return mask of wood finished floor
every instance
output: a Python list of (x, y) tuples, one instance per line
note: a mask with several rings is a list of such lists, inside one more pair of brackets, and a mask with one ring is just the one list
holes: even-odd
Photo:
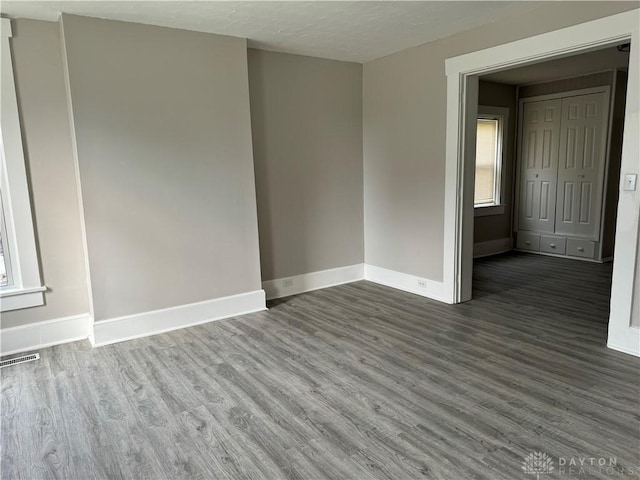
[(82, 342), (41, 350), (42, 360), (2, 370), (2, 479), (89, 478), (354, 479), (535, 479), (522, 471), (523, 457), (533, 451), (545, 452), (554, 458), (556, 469), (548, 478), (638, 478), (595, 471), (559, 476), (557, 457), (617, 457), (618, 468), (639, 468), (640, 426), (640, 359), (605, 349), (611, 266), (520, 254), (509, 254), (476, 262), (473, 300), (463, 305), (449, 306), (368, 282), (359, 282), (274, 301), (269, 311), (97, 349)]

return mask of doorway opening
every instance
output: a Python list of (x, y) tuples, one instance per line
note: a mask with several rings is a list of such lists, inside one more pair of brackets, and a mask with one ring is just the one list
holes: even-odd
[[(478, 101), (480, 77), (552, 60), (566, 59), (577, 54), (585, 54), (629, 43), (632, 48), (638, 38), (637, 11), (632, 11), (454, 58), (447, 59), (448, 103), (447, 126), (447, 167), (446, 174), (444, 282), (448, 289), (453, 304), (471, 299), (472, 294), (474, 209), (476, 135), (478, 124)], [(633, 299), (638, 233), (637, 191), (620, 191), (616, 212), (614, 258), (607, 346), (640, 356), (640, 330), (632, 321)], [(610, 181), (619, 186), (624, 186), (624, 176), (638, 173), (637, 159), (639, 138), (637, 113), (639, 84), (638, 57), (632, 55), (628, 69), (628, 88), (625, 96), (627, 108), (624, 123), (620, 175)], [(499, 184), (498, 167), (486, 169), (485, 161), (483, 200), (493, 203), (485, 208), (500, 209), (499, 196), (507, 186)], [(571, 241), (571, 252), (590, 253), (591, 244), (581, 244)], [(515, 235), (534, 249), (540, 238)], [(601, 244), (592, 246), (599, 248), (597, 258), (602, 259)], [(555, 102), (555, 108), (562, 110), (562, 100)], [(584, 102), (583, 108), (592, 112), (593, 107)], [(494, 126), (492, 131), (499, 130), (498, 122)], [(552, 241), (545, 239), (547, 249)], [(488, 197), (493, 188), (494, 199)], [(543, 188), (552, 188), (549, 182)], [(561, 233), (554, 230), (546, 233)]]
[(475, 159), (473, 248), (474, 260), (472, 297), (490, 295), (501, 297), (507, 295), (516, 311), (526, 311), (543, 330), (545, 322), (571, 324), (578, 330), (592, 333), (584, 337), (598, 341), (605, 335), (609, 310), (618, 190), (629, 56), (625, 43), (617, 46), (490, 74), (479, 76)]

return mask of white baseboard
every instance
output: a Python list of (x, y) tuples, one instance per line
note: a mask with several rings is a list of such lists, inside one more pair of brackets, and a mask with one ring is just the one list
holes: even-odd
[[(632, 355), (640, 358), (640, 329), (637, 327), (629, 327), (627, 336), (623, 339), (617, 339), (623, 341), (619, 343), (615, 343), (610, 341), (607, 343), (607, 347), (613, 350)], [(611, 333), (609, 335), (611, 338)]]
[(444, 283), (427, 279), (371, 265), (365, 264), (365, 280), (380, 284), (425, 297), (446, 303), (452, 303), (446, 291)]
[(107, 345), (166, 332), (174, 330), (259, 311), (266, 310), (265, 292), (260, 290), (245, 293), (206, 301), (183, 305), (95, 322), (92, 334), (89, 338), (94, 347)]
[(516, 248), (514, 248), (513, 251), (523, 253), (535, 255), (559, 258), (570, 260), (574, 260), (582, 262), (598, 263), (599, 264), (604, 263), (600, 260), (596, 259), (565, 255), (566, 254), (559, 254), (537, 251), (528, 250)]
[(78, 315), (29, 324), (0, 330), (0, 352), (1, 356), (24, 352), (89, 338), (92, 322), (91, 315), (87, 313)]
[(333, 286), (358, 281), (364, 279), (364, 264), (357, 264), (349, 266), (336, 268), (276, 279), (263, 282), (262, 285), (268, 299), (272, 299), (284, 297)]
[(513, 243), (511, 238), (505, 237), (507, 238), (503, 238), (482, 242), (474, 243), (473, 250), (473, 254), (474, 258), (477, 258), (494, 255), (505, 252), (513, 250)]
[(444, 283), (414, 276), (366, 264), (354, 265), (266, 281), (262, 284), (268, 299), (272, 299), (284, 297), (361, 280), (363, 279), (418, 295), (451, 304), (449, 297), (445, 292)]
[(632, 355), (638, 357), (640, 357), (640, 350), (634, 350), (627, 348), (623, 346), (619, 346), (609, 343), (608, 342), (607, 347), (610, 349), (618, 351), (623, 353)]

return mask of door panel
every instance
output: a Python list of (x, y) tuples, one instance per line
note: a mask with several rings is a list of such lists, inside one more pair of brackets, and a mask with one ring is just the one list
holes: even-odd
[(591, 222), (592, 190), (592, 184), (584, 182), (581, 185), (580, 208), (579, 223), (583, 224), (587, 224)]
[(567, 145), (565, 161), (565, 168), (575, 168), (576, 164), (576, 160), (577, 154), (576, 148), (577, 128), (569, 128), (566, 133), (567, 137)]
[(532, 181), (527, 181), (525, 189), (524, 212), (524, 218), (528, 220), (533, 220), (534, 216), (534, 201), (535, 183)]
[(539, 219), (547, 221), (550, 219), (550, 215), (553, 211), (550, 207), (551, 203), (555, 204), (555, 199), (550, 198), (550, 182), (545, 181), (541, 182), (540, 197), (540, 210)]
[(561, 217), (563, 222), (567, 222), (569, 223), (573, 221), (574, 190), (575, 182), (564, 182), (564, 192), (560, 192), (563, 194), (563, 208)]
[(558, 156), (560, 145), (560, 118), (562, 110), (562, 99), (551, 100), (525, 103), (523, 107), (523, 124), (520, 166), (520, 204), (518, 224), (520, 230), (529, 230), (547, 232), (554, 232), (556, 210), (555, 206), (556, 198), (558, 162)]
[(558, 184), (563, 186), (558, 191), (557, 210), (555, 224), (555, 233), (597, 240), (599, 236), (600, 218), (600, 208), (602, 196), (606, 141), (607, 98), (605, 93), (592, 94), (562, 98), (562, 116), (560, 132), (560, 143), (559, 156), (565, 160), (558, 163)]

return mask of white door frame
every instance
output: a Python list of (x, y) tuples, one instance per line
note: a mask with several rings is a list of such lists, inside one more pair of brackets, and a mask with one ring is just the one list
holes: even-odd
[(594, 50), (630, 41), (632, 45), (629, 68), (621, 168), (620, 191), (616, 229), (608, 344), (610, 348), (640, 356), (640, 329), (631, 327), (631, 319), (638, 238), (640, 191), (622, 191), (622, 179), (625, 173), (640, 173), (640, 121), (639, 117), (640, 89), (640, 70), (638, 50), (640, 46), (640, 8), (498, 46), (447, 59), (446, 64), (447, 86), (447, 113), (443, 279), (447, 300), (451, 303), (459, 303), (471, 299), (473, 224), (473, 166), (470, 158), (465, 159), (465, 145), (475, 145), (475, 129), (467, 129), (465, 119), (476, 119), (478, 76), (484, 74)]

